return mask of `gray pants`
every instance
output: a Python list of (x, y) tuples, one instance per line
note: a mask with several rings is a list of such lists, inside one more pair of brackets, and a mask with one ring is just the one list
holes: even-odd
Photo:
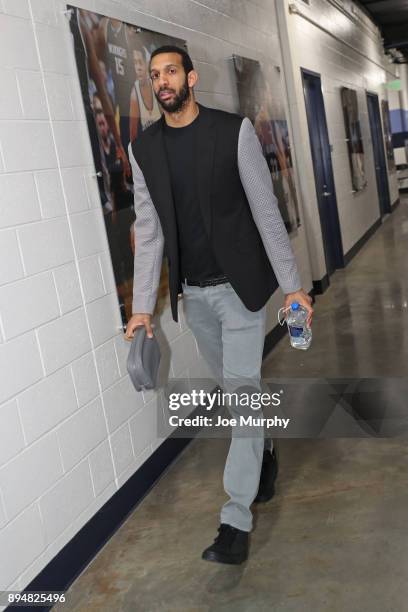
[[(183, 296), (184, 312), (187, 323), (196, 339), (200, 353), (207, 362), (217, 381), (222, 381), (223, 391), (231, 391), (235, 379), (238, 385), (242, 380), (249, 380), (259, 386), (265, 333), (266, 306), (254, 313), (248, 310), (229, 283), (202, 288), (183, 284)], [(235, 437), (233, 433), (225, 466), (223, 479), (224, 489), (230, 498), (221, 509), (220, 522), (229, 524), (244, 531), (252, 531), (252, 514), (250, 508), (258, 490), (264, 448), (271, 448), (271, 440), (264, 438), (263, 427), (256, 431), (252, 428), (254, 435), (250, 437)], [(234, 405), (228, 408), (234, 417)], [(246, 415), (254, 412), (248, 407)], [(255, 416), (262, 416), (259, 410)]]

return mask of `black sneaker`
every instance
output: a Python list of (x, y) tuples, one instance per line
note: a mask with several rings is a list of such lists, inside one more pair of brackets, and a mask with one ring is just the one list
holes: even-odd
[(278, 464), (275, 449), (273, 449), (272, 453), (268, 450), (264, 450), (262, 467), (258, 492), (254, 502), (256, 503), (269, 501), (273, 496), (275, 492), (274, 484), (278, 473)]
[(215, 539), (213, 544), (206, 549), (202, 554), (203, 559), (216, 562), (230, 564), (240, 564), (248, 558), (249, 536), (249, 532), (243, 531), (228, 524), (221, 523), (218, 529), (219, 534)]

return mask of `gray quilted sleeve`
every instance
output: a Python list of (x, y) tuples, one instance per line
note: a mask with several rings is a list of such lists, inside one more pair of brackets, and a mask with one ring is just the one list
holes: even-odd
[(299, 276), (295, 259), (287, 232), (273, 190), (272, 178), (258, 138), (255, 130), (249, 118), (245, 117), (242, 122), (239, 135), (238, 148), (238, 165), (240, 177), (250, 206), (253, 217), (261, 237), (267, 254), (276, 276), (278, 283), (285, 294), (299, 290), (302, 286)]
[(164, 239), (159, 219), (144, 179), (142, 172), (136, 161), (129, 143), (128, 151), (131, 164), (134, 186), (134, 206), (136, 218), (134, 223), (135, 239), (134, 271), (133, 288), (132, 314), (139, 313), (153, 313), (156, 303), (162, 263)]

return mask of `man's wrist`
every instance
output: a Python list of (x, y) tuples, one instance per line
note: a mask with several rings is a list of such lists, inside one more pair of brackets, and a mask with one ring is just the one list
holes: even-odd
[(302, 287), (301, 287), (297, 289), (296, 290), (285, 293), (285, 297), (298, 293), (304, 293), (304, 291)]

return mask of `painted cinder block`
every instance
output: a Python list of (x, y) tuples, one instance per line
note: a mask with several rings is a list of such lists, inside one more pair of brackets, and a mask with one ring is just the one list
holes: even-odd
[(88, 194), (85, 181), (83, 168), (79, 167), (70, 167), (68, 168), (62, 168), (61, 171), (62, 180), (68, 209), (70, 213), (85, 211), (89, 209), (89, 203)]
[(136, 392), (128, 376), (126, 376), (117, 383), (105, 391), (103, 395), (104, 403), (108, 424), (108, 429), (110, 433), (115, 431), (122, 424), (127, 421), (139, 411), (144, 406), (143, 397), (141, 393)]
[(0, 285), (15, 281), (25, 276), (21, 257), (18, 245), (16, 232), (12, 229), (8, 229), (6, 230), (0, 231)]
[(120, 314), (117, 294), (116, 292), (102, 297), (95, 300), (86, 305), (86, 309), (89, 323), (92, 341), (94, 346), (98, 346), (117, 335), (122, 324)]
[[(55, 168), (57, 165), (57, 161), (50, 124), (45, 121), (8, 121), (0, 123), (0, 138), (6, 171), (12, 172)], [(28, 147), (27, 143), (32, 143)]]
[(36, 191), (34, 177), (31, 172), (23, 172), (21, 173), (5, 174), (0, 177), (0, 191), (2, 195), (0, 202), (0, 228), (6, 228), (21, 224), (39, 220), (41, 219), (41, 209)]
[(89, 139), (86, 121), (54, 121), (53, 126), (56, 149), (61, 167), (82, 166), (92, 163), (93, 159)]
[(156, 440), (157, 436), (158, 410), (162, 408), (156, 398), (155, 398), (147, 404), (136, 414), (130, 419), (129, 424), (134, 452), (135, 456), (137, 456), (154, 440)]
[(81, 306), (83, 303), (77, 268), (74, 262), (55, 268), (52, 272), (54, 277), (59, 302), (62, 314), (65, 314)]
[(27, 390), (19, 395), (17, 400), (23, 428), (27, 444), (30, 444), (58, 425), (77, 410), (78, 406), (72, 377), (70, 367), (65, 367), (32, 386)]
[(71, 367), (75, 389), (79, 406), (82, 406), (92, 400), (99, 392), (99, 386), (94, 357), (93, 353), (87, 353), (87, 354), (76, 360), (71, 363)]
[(99, 495), (108, 485), (114, 481), (115, 475), (112, 458), (112, 454), (108, 440), (105, 440), (92, 451), (89, 456), (89, 461), (93, 485), (95, 491), (95, 495)]
[(39, 171), (34, 174), (41, 210), (42, 218), (47, 219), (62, 216), (66, 214), (66, 210), (60, 177), (57, 169)]
[(83, 289), (85, 300), (86, 302), (90, 302), (105, 295), (105, 289), (98, 256), (94, 255), (80, 260), (79, 263), (79, 267), (81, 282)]
[(95, 354), (98, 374), (102, 389), (104, 390), (112, 385), (120, 378), (120, 374), (117, 357), (115, 349), (115, 343), (113, 338), (106, 343), (100, 346), (95, 350)]
[(49, 118), (43, 80), (41, 73), (37, 71), (18, 70), (16, 73), (23, 112), (24, 119), (44, 120)]
[(60, 313), (55, 285), (51, 272), (46, 272), (8, 284), (0, 288), (0, 312), (4, 329), (5, 340), (7, 340), (59, 317)]
[(16, 17), (0, 14), (0, 29), (1, 33), (0, 42), (0, 56), (2, 66), (35, 70), (39, 70), (39, 65), (35, 42), (34, 33), (30, 22)]
[(2, 383), (0, 386), (0, 402), (3, 402), (11, 398), (18, 393), (32, 385), (43, 377), (43, 371), (39, 348), (35, 334), (31, 331), (14, 339), (0, 345), (0, 371), (2, 374)]
[(112, 452), (113, 456), (116, 473), (121, 474), (130, 464), (134, 458), (130, 432), (128, 423), (126, 423), (118, 429), (112, 434), (111, 439)]
[(92, 210), (81, 213), (72, 215), (71, 219), (73, 236), (77, 257), (80, 259), (97, 253), (107, 251), (108, 245), (102, 210)]
[(42, 221), (41, 222), (23, 226), (18, 229), (18, 236), (20, 241), (23, 259), (27, 273), (31, 274), (59, 266), (73, 260), (74, 256), (73, 246), (67, 219), (63, 217)]
[(74, 519), (90, 505), (94, 498), (91, 478), (88, 460), (84, 460), (68, 473), (53, 487), (46, 492), (40, 499), (39, 504), (44, 526), (46, 545), (52, 543), (70, 524)]
[(83, 309), (78, 309), (59, 318), (41, 327), (38, 331), (38, 336), (45, 369), (47, 375), (64, 366), (70, 363), (75, 359), (88, 352), (91, 347), (88, 329), (85, 314)]
[(31, 503), (39, 497), (62, 477), (63, 472), (56, 434), (54, 432), (44, 436), (24, 450), (0, 469), (0, 488), (3, 494), (4, 504), (8, 518), (12, 519)]
[(7, 554), (0, 555), (0, 590), (4, 590), (9, 587), (18, 576), (41, 554), (45, 547), (44, 534), (41, 518), (38, 505), (33, 504), (7, 525), (4, 529), (0, 531), (0, 550), (7, 551)]
[(25, 444), (21, 425), (19, 417), (16, 398), (0, 406), (0, 466), (10, 459), (15, 456), (23, 449)]
[(44, 76), (45, 86), (49, 108), (50, 116), (52, 120), (74, 120), (74, 115), (69, 86), (68, 76), (54, 73), (46, 73)]
[(0, 119), (4, 120), (7, 119), (17, 119), (22, 118), (22, 107), (17, 85), (16, 74), (14, 70), (9, 68), (0, 68), (0, 81), (2, 84), (2, 94), (0, 98)]
[(106, 438), (107, 434), (106, 425), (100, 398), (97, 398), (90, 403), (84, 406), (61, 424), (57, 431), (64, 471), (68, 471), (82, 459), (86, 456), (99, 444)]

